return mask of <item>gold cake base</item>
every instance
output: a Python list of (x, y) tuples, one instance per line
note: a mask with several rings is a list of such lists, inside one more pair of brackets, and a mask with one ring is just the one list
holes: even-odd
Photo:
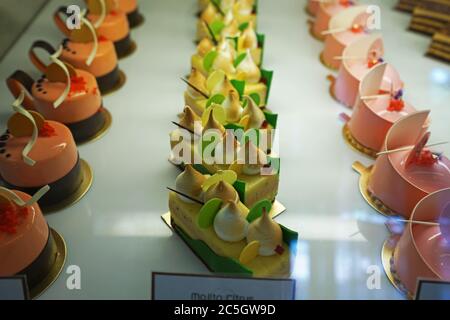
[(319, 56), (319, 60), (323, 66), (324, 66), (328, 69), (332, 71), (338, 71), (339, 69), (340, 68), (335, 68), (331, 66), (326, 63), (323, 56), (323, 52), (321, 52)]
[(53, 229), (50, 229), (50, 231), (56, 244), (57, 250), (57, 254), (55, 262), (47, 276), (38, 284), (33, 287), (29, 289), (30, 299), (36, 299), (46, 291), (57, 279), (62, 271), (63, 267), (64, 267), (67, 255), (67, 249), (66, 244), (63, 237), (59, 233)]
[(137, 45), (135, 41), (133, 40), (132, 40), (129, 50), (125, 53), (119, 57), (118, 56), (119, 60), (124, 59), (132, 55), (137, 49)]
[(110, 128), (112, 124), (112, 116), (108, 109), (104, 108), (103, 107), (101, 111), (104, 115), (104, 117), (105, 121), (103, 127), (94, 135), (88, 139), (83, 141), (78, 142), (77, 145), (81, 145), (93, 142), (98, 140), (104, 136), (108, 131)]
[(372, 149), (366, 147), (361, 144), (354, 138), (349, 129), (348, 124), (345, 124), (343, 127), (342, 132), (344, 139), (346, 142), (352, 149), (373, 159), (376, 159), (378, 152)]
[(360, 192), (363, 197), (368, 204), (376, 211), (384, 216), (388, 217), (395, 216), (400, 215), (390, 209), (386, 206), (378, 199), (372, 195), (368, 189), (369, 181), (373, 167), (374, 166), (366, 167), (358, 161), (353, 163), (352, 168), (360, 174), (359, 185)]
[(115, 86), (108, 90), (101, 92), (102, 96), (105, 96), (113, 93), (117, 91), (122, 88), (125, 84), (127, 79), (125, 73), (121, 70), (119, 70), (119, 79), (116, 84)]
[(80, 159), (81, 168), (81, 172), (83, 179), (81, 184), (75, 193), (74, 193), (67, 198), (63, 200), (59, 203), (54, 205), (45, 207), (40, 207), (45, 214), (57, 212), (74, 204), (81, 200), (89, 190), (92, 185), (93, 179), (93, 173), (92, 169), (88, 163), (84, 159)]
[(394, 235), (384, 242), (381, 253), (382, 262), (383, 268), (387, 277), (389, 281), (395, 289), (399, 291), (405, 298), (412, 300), (413, 296), (402, 284), (394, 269), (394, 252), (397, 244), (399, 240), (400, 236)]

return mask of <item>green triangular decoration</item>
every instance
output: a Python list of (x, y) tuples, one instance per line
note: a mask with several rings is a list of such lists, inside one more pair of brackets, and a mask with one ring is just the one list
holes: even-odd
[(296, 255), (297, 251), (298, 238), (299, 236), (297, 232), (291, 230), (280, 224), (280, 226), (282, 230), (283, 238), (283, 242), (287, 244), (289, 247), (290, 251), (292, 255)]
[(261, 69), (261, 71), (262, 81), (266, 84), (267, 88), (267, 92), (265, 104), (266, 104), (267, 106), (270, 93), (271, 86), (273, 77), (273, 71), (269, 71), (264, 69)]
[(199, 172), (204, 175), (209, 175), (210, 173), (203, 165), (199, 164), (193, 164), (193, 168)]
[(241, 126), (234, 123), (229, 123), (224, 125), (225, 129), (237, 130), (241, 129), (239, 130), (244, 130), (244, 127)]
[(245, 203), (245, 197), (246, 183), (240, 180), (237, 180), (233, 185), (233, 186), (238, 193), (240, 199), (242, 203)]
[(235, 36), (237, 37), (227, 37), (227, 39), (232, 40), (234, 43), (235, 50), (238, 50), (238, 41), (239, 37)]
[(215, 36), (220, 35), (221, 31), (223, 30), (225, 26), (224, 22), (220, 21), (221, 20), (217, 20), (210, 24), (210, 27)]
[[(260, 98), (259, 94), (255, 93), (251, 93), (250, 96), (257, 106), (261, 105), (260, 104)], [(245, 102), (247, 106), (247, 99)]]
[(278, 114), (267, 112), (269, 111), (266, 111), (264, 112), (266, 120), (274, 129), (275, 127), (276, 129), (277, 125)]
[(275, 171), (275, 173), (279, 175), (281, 170), (281, 163), (280, 158), (276, 157), (272, 157), (268, 156), (268, 161), (270, 165)]
[(240, 66), (238, 65), (246, 58), (247, 54), (246, 52), (239, 54), (238, 56), (233, 63), (234, 67)]
[(242, 81), (233, 79), (233, 80), (230, 81), (233, 86), (237, 91), (239, 95), (241, 100), (242, 100), (242, 96), (244, 95), (245, 85), (245, 81)]
[(206, 108), (210, 107), (212, 103), (221, 105), (225, 99), (225, 98), (226, 97), (221, 94), (217, 94), (209, 98), (206, 104)]
[(263, 65), (264, 55), (265, 36), (264, 34), (257, 33), (258, 47), (261, 48), (261, 53), (260, 66), (262, 66)]

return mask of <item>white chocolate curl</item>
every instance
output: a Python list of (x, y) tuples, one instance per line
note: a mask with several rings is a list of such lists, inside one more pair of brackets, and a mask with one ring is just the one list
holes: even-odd
[(14, 111), (24, 116), (32, 122), (33, 128), (33, 132), (30, 140), (24, 148), (22, 152), (22, 156), (25, 163), (30, 166), (35, 166), (35, 161), (28, 156), (37, 140), (38, 136), (38, 129), (35, 121), (32, 115), (25, 109), (21, 106), (25, 96), (25, 92), (22, 90), (18, 98), (13, 102), (12, 106)]
[(101, 26), (101, 25), (104, 21), (106, 17), (106, 5), (104, 0), (98, 0), (100, 4), (101, 8), (101, 13), (99, 19), (95, 22), (94, 26), (96, 29)]
[(6, 188), (2, 187), (0, 187), (0, 195), (10, 200), (20, 207), (25, 207), (30, 206), (34, 204), (46, 194), (50, 189), (51, 188), (47, 185), (38, 190), (35, 194), (34, 194), (32, 198), (27, 201), (25, 201), (12, 191)]
[(57, 108), (64, 102), (68, 95), (70, 91), (71, 83), (70, 75), (66, 65), (60, 60), (58, 58), (62, 52), (62, 45), (58, 50), (57, 52), (50, 56), (50, 60), (54, 63), (58, 65), (64, 72), (66, 76), (67, 81), (66, 82), (66, 87), (61, 95), (58, 99), (53, 102), (53, 106), (55, 109)]
[(88, 57), (88, 58), (86, 61), (86, 65), (89, 66), (91, 65), (97, 53), (98, 47), (98, 40), (96, 32), (94, 27), (90, 22), (90, 21), (83, 17), (82, 19), (81, 19), (83, 23), (85, 23), (91, 32), (93, 36), (94, 44), (93, 49)]

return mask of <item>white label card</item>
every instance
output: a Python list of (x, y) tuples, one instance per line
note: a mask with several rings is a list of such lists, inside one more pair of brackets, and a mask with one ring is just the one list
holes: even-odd
[(433, 280), (423, 280), (419, 279), (418, 282), (416, 297), (416, 300), (450, 300), (450, 282), (441, 281)]
[(228, 277), (162, 273), (152, 273), (152, 299), (155, 300), (256, 300), (294, 300), (295, 296), (295, 280), (285, 279), (236, 278)]
[(24, 277), (19, 276), (17, 277), (0, 277), (0, 300), (28, 300), (28, 288)]

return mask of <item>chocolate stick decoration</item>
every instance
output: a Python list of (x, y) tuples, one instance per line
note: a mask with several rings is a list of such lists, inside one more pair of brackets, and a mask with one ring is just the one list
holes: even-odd
[(210, 0), (210, 3), (214, 4), (213, 5), (219, 13), (220, 15), (224, 17), (225, 15), (225, 14), (218, 3), (214, 0)]
[(167, 187), (167, 189), (180, 195), (186, 198), (199, 204), (204, 205), (204, 202), (203, 202), (199, 200), (189, 196), (181, 192), (176, 190), (169, 187)]
[(198, 134), (186, 127), (174, 121), (171, 121), (172, 123), (173, 124), (185, 130), (186, 130), (192, 134), (193, 134), (198, 136)]
[(179, 78), (184, 82), (190, 87), (203, 96), (204, 98), (209, 99), (209, 96), (201, 90), (197, 88), (197, 87), (192, 84), (187, 80), (183, 78)]

